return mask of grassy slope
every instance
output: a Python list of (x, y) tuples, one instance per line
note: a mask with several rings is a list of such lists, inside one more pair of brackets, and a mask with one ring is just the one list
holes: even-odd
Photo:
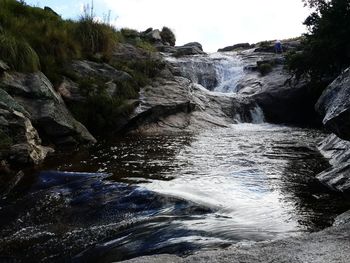
[[(154, 47), (145, 39), (141, 39), (136, 31), (125, 29), (118, 31), (110, 25), (96, 22), (88, 13), (81, 17), (79, 21), (65, 20), (51, 11), (29, 6), (24, 3), (13, 0), (0, 0), (0, 59), (6, 62), (13, 70), (23, 72), (34, 72), (40, 70), (56, 85), (60, 83), (64, 75), (70, 75), (64, 69), (64, 65), (75, 59), (86, 59), (101, 62), (109, 63), (115, 46), (121, 43), (128, 43), (149, 53), (155, 52)], [(101, 90), (93, 96), (89, 97), (86, 103), (70, 108), (76, 118), (81, 121), (91, 130), (96, 133), (103, 130), (113, 130), (118, 123), (117, 118), (130, 112), (130, 107), (126, 107), (125, 101), (137, 97), (139, 88), (147, 84), (161, 66), (158, 61), (148, 59), (141, 61), (136, 59), (129, 61), (121, 61), (111, 65), (118, 69), (126, 71), (136, 80), (129, 83), (121, 83), (117, 98), (108, 98), (103, 91), (105, 86), (96, 79), (94, 87)], [(77, 80), (79, 86), (83, 89), (90, 88), (85, 86), (92, 80)]]

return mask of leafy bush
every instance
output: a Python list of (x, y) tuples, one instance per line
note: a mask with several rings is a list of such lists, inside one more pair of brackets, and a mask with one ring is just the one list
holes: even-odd
[(117, 83), (117, 90), (113, 97), (108, 94), (106, 90), (107, 88), (106, 84), (101, 80), (89, 78), (80, 81), (79, 86), (81, 91), (87, 98), (87, 100), (83, 102), (77, 102), (68, 105), (75, 118), (81, 122), (95, 135), (102, 134), (115, 129), (119, 126), (121, 119), (131, 113), (133, 109), (133, 105), (127, 104), (127, 99), (136, 98), (138, 95), (133, 86), (126, 82)]
[(162, 40), (168, 43), (172, 46), (175, 46), (176, 40), (175, 34), (172, 31), (172, 30), (167, 27), (163, 27), (161, 32), (160, 34), (162, 38)]
[(258, 65), (258, 69), (261, 74), (262, 75), (264, 76), (268, 74), (272, 71), (273, 68), (271, 64), (267, 63), (263, 63)]
[(288, 60), (289, 69), (299, 77), (304, 76), (310, 77), (310, 80), (315, 83), (323, 83), (324, 88), (330, 82), (344, 69), (350, 65), (350, 15), (349, 0), (332, 0), (328, 1), (318, 0), (305, 0), (304, 2), (316, 10), (305, 20), (304, 24), (308, 27), (309, 33), (305, 35), (303, 43), (303, 54), (292, 54)]
[(39, 58), (37, 54), (25, 40), (19, 40), (8, 34), (0, 34), (0, 58), (6, 62), (11, 68), (20, 71), (24, 71), (33, 72), (39, 70), (40, 66)]

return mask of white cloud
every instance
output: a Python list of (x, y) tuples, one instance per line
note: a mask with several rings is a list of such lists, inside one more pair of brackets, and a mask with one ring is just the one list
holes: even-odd
[(267, 39), (280, 39), (297, 36), (304, 32), (305, 28), (302, 23), (309, 11), (303, 7), (301, 0), (218, 0), (215, 1), (209, 0), (202, 1), (198, 0), (179, 0), (175, 1), (153, 0), (102, 0), (106, 8), (112, 10), (118, 17), (116, 24), (117, 27), (127, 27), (139, 30), (144, 30), (149, 27), (160, 28), (165, 25), (173, 29), (177, 37), (177, 44), (183, 44), (187, 42), (196, 41), (201, 42), (207, 51), (214, 51), (221, 47), (234, 44), (240, 42), (255, 42)]

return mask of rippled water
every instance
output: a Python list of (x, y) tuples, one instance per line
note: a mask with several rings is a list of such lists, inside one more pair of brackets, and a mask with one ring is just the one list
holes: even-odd
[(60, 262), (66, 261), (83, 262), (109, 262), (153, 253), (170, 253), (185, 254), (200, 249), (210, 249), (227, 246), (234, 243), (267, 240), (318, 230), (330, 224), (334, 216), (346, 210), (346, 205), (340, 197), (329, 193), (313, 179), (314, 175), (327, 167), (327, 163), (318, 153), (314, 147), (323, 136), (318, 131), (265, 124), (238, 124), (228, 128), (221, 128), (200, 132), (194, 135), (130, 137), (120, 139), (69, 155), (64, 155), (49, 161), (32, 174), (8, 196), (0, 202), (0, 259), (6, 260)]

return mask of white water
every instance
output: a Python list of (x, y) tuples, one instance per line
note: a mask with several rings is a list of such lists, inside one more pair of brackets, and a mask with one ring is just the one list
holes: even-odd
[(237, 86), (242, 77), (244, 73), (244, 69), (242, 61), (235, 52), (229, 53), (214, 53), (210, 55), (210, 58), (213, 59), (216, 71), (218, 83), (214, 90), (214, 91), (219, 92), (229, 93), (229, 92), (233, 93), (237, 92)]

